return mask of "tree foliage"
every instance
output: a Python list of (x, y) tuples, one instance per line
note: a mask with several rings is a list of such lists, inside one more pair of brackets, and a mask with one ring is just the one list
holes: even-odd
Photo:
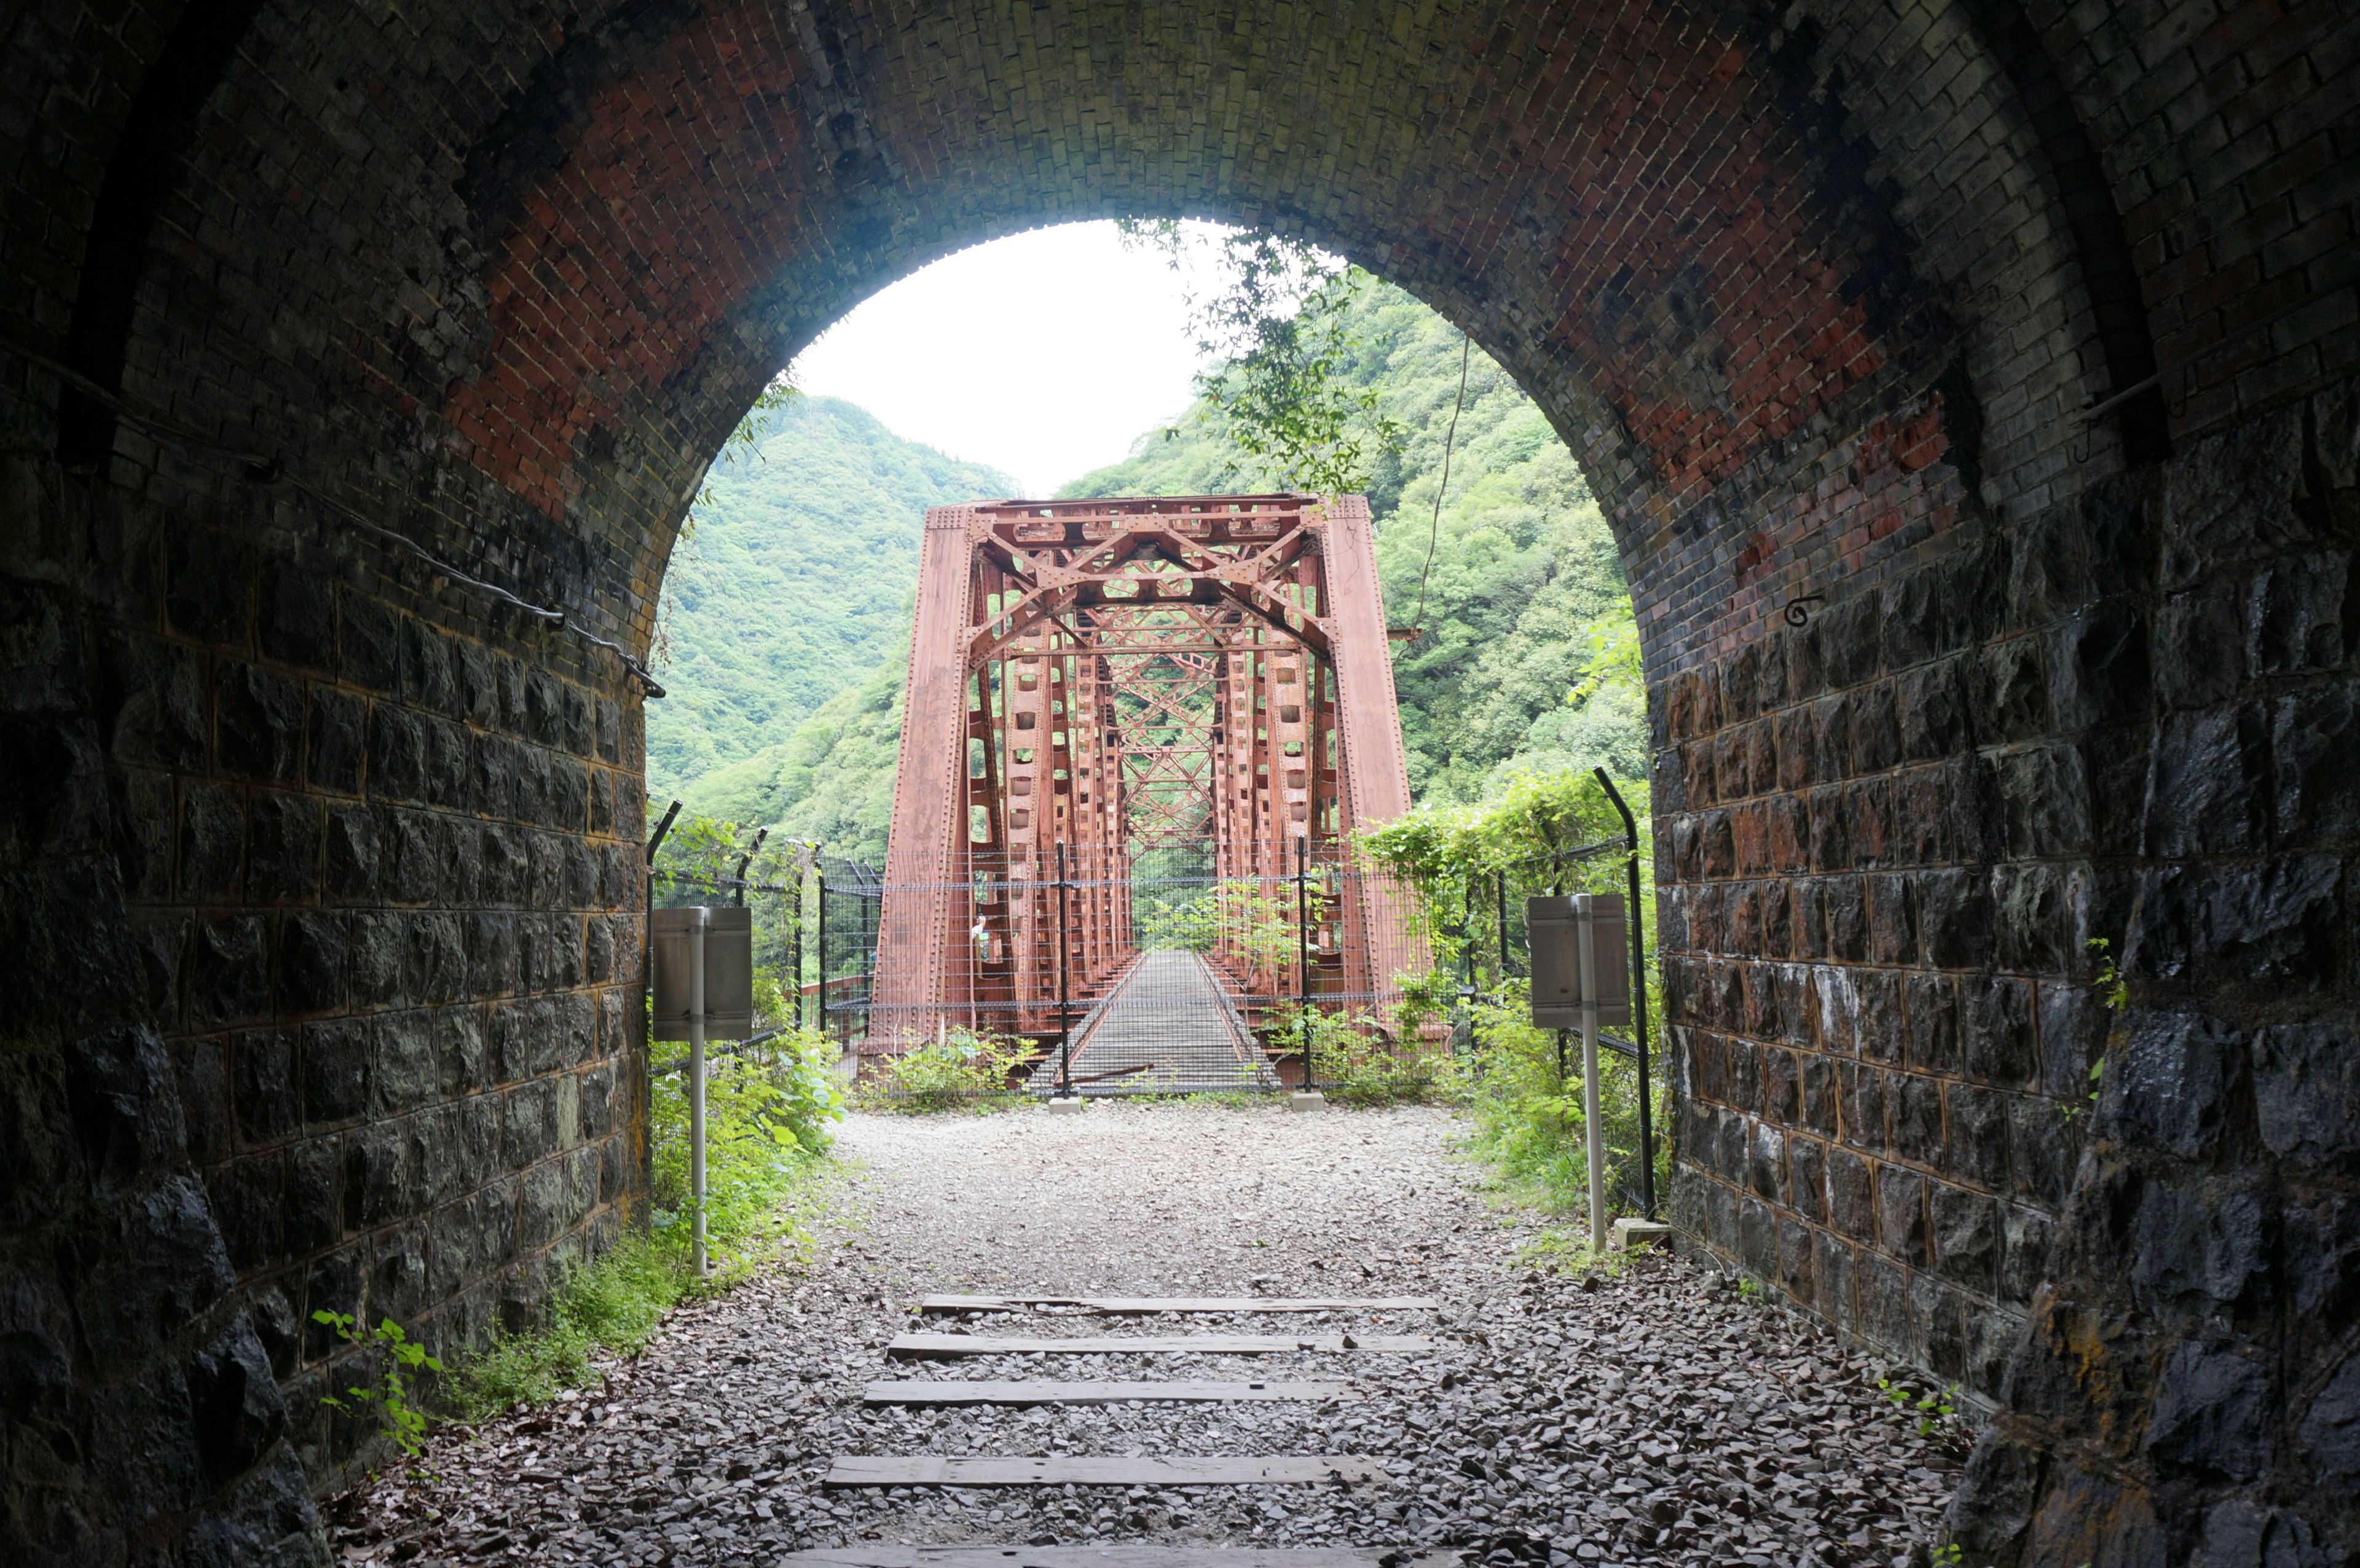
[[(1619, 779), (1647, 772), (1644, 695), (1637, 667), (1636, 630), (1616, 544), (1569, 451), (1535, 406), (1479, 347), (1470, 356), (1467, 391), (1437, 522), (1434, 514), (1465, 340), (1454, 327), (1400, 289), (1373, 280), (1354, 293), (1347, 313), (1350, 351), (1338, 372), (1402, 432), (1398, 450), (1374, 450), (1366, 472), (1381, 580), (1390, 618), (1402, 625), (1415, 614), (1421, 575), (1428, 578), (1423, 637), (1392, 646), (1412, 790), (1420, 800), (1477, 800), (1500, 793), (1520, 774), (1605, 766)], [(1123, 462), (1092, 473), (1058, 492), (1063, 496), (1215, 493), (1239, 483), (1279, 483), (1230, 441), (1226, 425), (1201, 398), (1171, 429), (1144, 434)]]
[(1198, 352), (1212, 363), (1196, 380), (1199, 404), (1218, 435), (1233, 451), (1228, 485), (1248, 473), (1273, 487), (1330, 495), (1364, 490), (1374, 457), (1398, 455), (1405, 432), (1382, 410), (1376, 388), (1356, 380), (1349, 371), (1370, 350), (1351, 306), (1372, 278), (1305, 242), (1263, 230), (1195, 231), (1174, 221), (1126, 221), (1121, 225), (1127, 243), (1164, 251), (1178, 271), (1193, 244), (1213, 251), (1220, 287), (1188, 302)]
[(866, 686), (905, 650), (925, 508), (1014, 491), (1014, 482), (992, 468), (956, 461), (897, 436), (859, 408), (830, 397), (798, 396), (782, 404), (757, 408), (713, 465), (694, 514), (694, 538), (671, 562), (660, 604), (669, 656), (661, 673), (669, 696), (648, 704), (648, 789), (660, 802), (676, 795), (713, 816), (776, 822), (786, 813), (784, 801), (746, 800), (756, 790), (746, 772), (713, 778), (743, 764), (768, 787), (785, 766), (799, 728), (835, 699)]

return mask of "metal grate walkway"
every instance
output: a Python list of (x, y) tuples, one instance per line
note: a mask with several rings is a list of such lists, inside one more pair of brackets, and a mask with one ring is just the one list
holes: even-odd
[[(1279, 1083), (1218, 980), (1199, 955), (1184, 950), (1144, 953), (1076, 1033), (1071, 1070), (1077, 1092), (1086, 1095), (1226, 1092), (1277, 1089)], [(1032, 1083), (1036, 1094), (1051, 1093), (1057, 1077), (1054, 1060), (1036, 1071)]]

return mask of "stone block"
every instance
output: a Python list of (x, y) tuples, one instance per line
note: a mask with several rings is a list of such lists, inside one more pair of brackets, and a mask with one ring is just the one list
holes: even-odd
[(399, 695), (399, 623), (402, 618), (381, 603), (347, 590), (340, 599), (339, 674), (344, 682), (387, 697)]
[(539, 1080), (516, 1086), (503, 1094), (500, 1160), (511, 1170), (521, 1170), (556, 1150), (558, 1144), (556, 1105), (558, 1085), (552, 1080)]
[(1988, 963), (1995, 946), (1994, 910), (1987, 876), (1978, 868), (1958, 867), (1918, 872), (1912, 881), (1926, 964), (1935, 968), (1958, 969), (1979, 967)]
[(366, 755), (367, 709), (363, 700), (328, 688), (313, 688), (308, 697), (306, 780), (315, 789), (340, 794), (357, 794), (362, 787)]
[[(287, 1183), (282, 1209), (284, 1253), (299, 1258), (337, 1242), (346, 1229), (345, 1160), (343, 1148), (333, 1139), (313, 1138), (294, 1144), (286, 1152)], [(352, 1205), (357, 1221), (357, 1194)]]
[(1998, 1094), (1979, 1091), (1971, 1109), (1984, 1117), (1995, 1108), (2001, 1120), (1992, 1129), (1994, 1142), (1977, 1167), (1995, 1188), (2006, 1183), (2019, 1198), (2052, 1208), (2062, 1207), (2081, 1146), (2082, 1121), (2068, 1117), (2060, 1103), (2038, 1096)]
[(1809, 709), (1812, 736), (1810, 770), (1815, 778), (1830, 785), (1852, 778), (1850, 700), (1847, 694), (1840, 693), (1818, 700)]
[(2170, 708), (2193, 708), (2215, 704), (2234, 697), (2245, 683), (2243, 612), (2248, 586), (2241, 576), (2207, 583), (2166, 599), (2157, 620), (2155, 642), (2155, 688), (2158, 700)]
[(2160, 1377), (2144, 1442), (2146, 1452), (2160, 1465), (2186, 1473), (2245, 1482), (2258, 1475), (2265, 1457), (2275, 1396), (2269, 1373), (2256, 1359), (2230, 1346), (2210, 1347), (2192, 1341), (2180, 1344), (2169, 1356)]
[(2259, 866), (2204, 866), (2190, 881), (2202, 907), (2192, 936), (2203, 955), (2197, 966), (2200, 975), (2213, 982), (2260, 981), (2291, 983), (2309, 989), (2333, 984), (2340, 973), (2338, 951), (2353, 928), (2350, 912), (2344, 908), (2343, 863), (2330, 855), (2305, 855), (2276, 857)]
[(2147, 798), (2147, 841), (2150, 853), (2166, 858), (2208, 854), (2242, 854), (2260, 846), (2264, 832), (2265, 781), (2267, 776), (2267, 725), (2261, 707), (2249, 705), (2171, 714), (2163, 721), (2156, 746)]
[(2000, 1203), (1989, 1195), (1935, 1181), (1928, 1184), (1928, 1231), (1934, 1269), (1943, 1276), (1980, 1294), (1989, 1296), (1995, 1290), (2001, 1250)]
[(2344, 624), (2352, 556), (2346, 551), (2316, 551), (2274, 561), (2256, 574), (2245, 605), (2245, 657), (2253, 674), (2300, 674), (2315, 670), (2333, 670), (2344, 660), (2351, 637)]
[(2056, 730), (2066, 733), (2135, 719), (2147, 708), (2153, 688), (2147, 617), (2137, 605), (2117, 599), (2088, 607), (2060, 623), (2051, 631), (2048, 664), (2050, 681), (2049, 704)]
[(286, 1411), (274, 1369), (247, 1313), (238, 1312), (222, 1333), (191, 1360), (184, 1380), (190, 1406), (190, 1431), (208, 1486), (217, 1488), (253, 1468), (286, 1430)]
[(2194, 1012), (2134, 1008), (2125, 1014), (2122, 1043), (2110, 1052), (2094, 1117), (2099, 1136), (2128, 1143), (2145, 1143), (2187, 1159), (2202, 1159), (2212, 1154), (2223, 1139), (2231, 1096), (2240, 1084), (2245, 1069), (2245, 1043), (2238, 1033), (2218, 1020)]
[(1815, 1229), (1809, 1234), (1813, 1251), (1812, 1269), (1814, 1293), (1811, 1305), (1841, 1332), (1854, 1332), (1858, 1317), (1852, 1291), (1853, 1250), (1829, 1231)]
[(2027, 1087), (2035, 1081), (2037, 1062), (2032, 1016), (2034, 993), (2030, 982), (2004, 976), (1977, 976), (1961, 981), (1963, 1055), (1966, 1073), (1978, 1080), (2013, 1088)]
[(1924, 1262), (1927, 1249), (1927, 1223), (1925, 1214), (1925, 1178), (1917, 1172), (1894, 1165), (1882, 1165), (1876, 1171), (1877, 1246), (1886, 1255), (1913, 1265)]
[(2002, 1246), (1997, 1291), (2002, 1301), (2020, 1305), (2027, 1305), (2040, 1282), (2047, 1278), (2054, 1222), (2046, 1213), (2019, 1206), (2005, 1207), (2002, 1215)]
[(290, 1030), (264, 1030), (241, 1035), (234, 1044), (234, 1085), (238, 1133), (243, 1142), (253, 1147), (276, 1141), (295, 1131), (301, 1122), (301, 1106), (296, 1065), (296, 1038)]
[(1872, 963), (1887, 965), (1914, 964), (1918, 955), (1918, 907), (1914, 877), (1888, 874), (1867, 878), (1867, 956)]
[(1826, 938), (1825, 951), (1831, 959), (1857, 964), (1868, 958), (1869, 931), (1866, 887), (1859, 877), (1832, 877), (1820, 879), (1817, 885), (1823, 897)]
[(2271, 752), (2275, 764), (2275, 821), (2280, 844), (2305, 848), (2331, 838), (2349, 838), (2360, 833), (2360, 769), (2351, 760), (2360, 749), (2360, 681), (2347, 681), (2280, 698), (2273, 707)]
[(292, 783), (300, 773), (305, 732), (303, 688), (285, 677), (247, 663), (224, 663), (218, 668), (215, 678), (216, 756), (221, 770), (235, 777)]
[(1979, 734), (1987, 742), (2014, 742), (2038, 738), (2050, 728), (2048, 682), (2040, 639), (2025, 636), (1988, 646), (1980, 652), (1971, 700), (1981, 718)]
[(2003, 865), (1993, 871), (1998, 965), (2016, 974), (2071, 974), (2081, 956), (2070, 893), (2071, 878), (2066, 868), (2049, 865), (2019, 866)]
[(1767, 1204), (1754, 1198), (1740, 1195), (1737, 1203), (1737, 1243), (1734, 1250), (1742, 1269), (1761, 1280), (1775, 1280), (1777, 1277), (1777, 1217)]
[(1782, 1206), (1789, 1206), (1784, 1135), (1775, 1127), (1766, 1123), (1754, 1123), (1750, 1129), (1748, 1158), (1745, 1174), (1748, 1186), (1756, 1196)]
[(264, 1266), (280, 1257), (284, 1247), (283, 1226), (287, 1203), (287, 1159), (283, 1151), (274, 1149), (213, 1167), (205, 1174), (206, 1195), (230, 1266), (243, 1271)]
[(318, 890), (322, 833), (322, 808), (316, 800), (290, 794), (262, 793), (254, 797), (250, 809), (247, 858), (247, 888), (250, 898), (261, 902), (311, 898)]
[(225, 903), (236, 898), (246, 854), (246, 803), (240, 791), (191, 783), (181, 789), (178, 850), (178, 886), (181, 898), (191, 903)]
[(1890, 1116), (1890, 1151), (1896, 1158), (1931, 1167), (1944, 1163), (1941, 1105), (1942, 1086), (1939, 1081), (1917, 1074), (1891, 1071), (1884, 1074), (1884, 1095)]
[(343, 1007), (348, 996), (351, 958), (346, 920), (341, 916), (305, 909), (293, 910), (280, 920), (278, 943), (278, 996), (280, 1013), (297, 1016), (332, 1011)]
[(2184, 1330), (2197, 1328), (2206, 1316), (2254, 1305), (2253, 1298), (2267, 1290), (2268, 1258), (2276, 1239), (2276, 1220), (2251, 1191), (2220, 1191), (2191, 1181), (2160, 1178), (2145, 1181), (2138, 1188), (2130, 1269), (2133, 1298), (2144, 1310)]
[(275, 661), (322, 673), (333, 669), (335, 657), (334, 593), (328, 579), (315, 568), (296, 559), (268, 563), (262, 573), (258, 599), (257, 632), (262, 653)]
[(371, 709), (368, 733), (366, 782), (371, 796), (378, 800), (391, 801), (419, 801), (424, 799), (426, 779), (425, 731), (417, 714), (393, 704), (379, 702)]
[(201, 1169), (230, 1157), (235, 1138), (226, 1044), (214, 1039), (178, 1041), (171, 1051), (188, 1159)]
[(2254, 1032), (2251, 1051), (2255, 1105), (2262, 1143), (2279, 1158), (2322, 1171), (2360, 1170), (2360, 1051), (2349, 1028), (2336, 1023), (2278, 1024)]
[(1800, 1137), (1787, 1139), (1787, 1156), (1790, 1166), (1786, 1200), (1803, 1219), (1818, 1225), (1829, 1223), (1826, 1192), (1826, 1171), (1827, 1151), (1824, 1145), (1813, 1139)]
[(270, 976), (268, 928), (264, 920), (254, 916), (235, 916), (194, 922), (179, 983), (190, 1023), (202, 1028), (257, 1020), (268, 1015), (270, 1006)]

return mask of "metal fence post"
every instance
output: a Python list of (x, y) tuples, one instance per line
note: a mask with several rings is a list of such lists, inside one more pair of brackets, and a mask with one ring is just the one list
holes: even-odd
[(827, 958), (825, 947), (826, 907), (826, 880), (824, 864), (819, 855), (818, 845), (813, 845), (815, 895), (814, 942), (816, 970), (812, 1018), (814, 1028), (824, 1035), (827, 1029), (826, 1007)]
[(1652, 1115), (1644, 921), (1638, 851), (1639, 842), (1633, 815), (1602, 767), (1592, 770), (1624, 822), (1629, 850), (1627, 867), (1634, 1040), (1638, 1080), (1642, 1199), (1644, 1215), (1651, 1223), (1657, 1218), (1653, 1166)]
[(1309, 1002), (1310, 931), (1307, 920), (1307, 835), (1298, 834), (1295, 879), (1297, 895), (1298, 933), (1298, 1019), (1302, 1033), (1304, 1089), (1306, 1093), (1317, 1091), (1313, 1055), (1313, 1036)]
[(1577, 929), (1577, 952), (1581, 989), (1580, 1027), (1584, 1079), (1583, 1101), (1586, 1132), (1590, 1239), (1593, 1254), (1605, 1250), (1607, 1225), (1604, 1193), (1604, 1142), (1601, 1116), (1599, 1082), (1599, 1010), (1595, 921), (1590, 895), (1577, 895), (1574, 903)]
[(1070, 1071), (1070, 1024), (1067, 966), (1067, 926), (1068, 915), (1065, 846), (1062, 839), (1055, 845), (1055, 866), (1058, 895), (1058, 921), (1055, 938), (1056, 945), (1060, 1051), (1059, 1097), (1071, 1098), (1073, 1092)]
[(689, 1080), (692, 1198), (694, 1208), (693, 1229), (693, 1261), (695, 1273), (701, 1279), (707, 1271), (705, 1102), (706, 959), (705, 939), (710, 911), (700, 906), (690, 947)]

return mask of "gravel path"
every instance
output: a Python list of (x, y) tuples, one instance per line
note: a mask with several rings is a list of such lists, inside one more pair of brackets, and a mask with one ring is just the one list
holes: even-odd
[[(989, 1117), (852, 1118), (837, 1147), (855, 1169), (809, 1267), (776, 1269), (716, 1301), (683, 1311), (643, 1359), (606, 1368), (604, 1385), (435, 1447), (422, 1466), (439, 1480), (384, 1484), (330, 1510), (346, 1561), (760, 1564), (800, 1547), (898, 1543), (1181, 1543), (1467, 1549), (1489, 1563), (1920, 1563), (1954, 1481), (1954, 1459), (1889, 1407), (1873, 1385), (1881, 1368), (1682, 1262), (1650, 1257), (1611, 1280), (1543, 1277), (1516, 1262), (1530, 1221), (1486, 1204), (1446, 1113), (1426, 1109), (1306, 1116), (1180, 1105), (1098, 1104), (1078, 1117), (1033, 1109)], [(957, 1326), (1002, 1335), (1367, 1331), (1437, 1335), (1432, 1355), (1015, 1356), (888, 1366), (881, 1349), (895, 1332), (947, 1325), (910, 1314), (922, 1292), (1002, 1288), (1073, 1294), (1438, 1296), (1442, 1312), (1107, 1319), (1047, 1310), (978, 1317)], [(1372, 1486), (824, 1491), (818, 1482), (834, 1454), (1359, 1454), (1387, 1460), (1392, 1479)], [(1366, 1399), (1311, 1403), (864, 1410), (863, 1386), (890, 1377), (1349, 1380)]]

